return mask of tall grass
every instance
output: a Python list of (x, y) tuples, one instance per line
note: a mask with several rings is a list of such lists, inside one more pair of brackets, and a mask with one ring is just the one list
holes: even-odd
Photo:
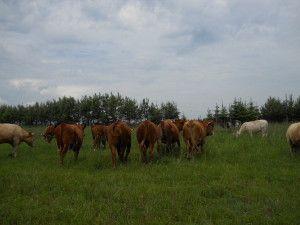
[[(14, 159), (8, 157), (11, 147), (7, 145), (0, 145), (0, 224), (144, 224), (300, 224), (300, 156), (291, 156), (284, 135), (288, 124), (271, 124), (268, 137), (264, 138), (258, 135), (251, 137), (244, 135), (237, 139), (229, 131), (218, 129), (213, 136), (209, 138), (205, 147), (205, 154), (190, 160), (185, 158), (185, 149), (183, 145), (180, 156), (171, 155), (156, 159), (153, 163), (145, 165), (141, 164), (139, 151), (136, 142), (135, 134), (132, 135), (133, 145), (130, 155), (130, 160), (127, 165), (118, 164), (117, 169), (112, 169), (110, 152), (108, 149), (95, 152), (91, 150), (92, 140), (89, 128), (87, 128), (84, 143), (77, 162), (74, 162), (72, 151), (68, 153), (63, 168), (58, 163), (58, 155), (55, 143), (48, 144), (43, 141), (41, 137), (37, 137), (35, 149), (21, 144), (18, 157)], [(38, 127), (30, 127), (36, 134), (40, 134), (44, 128)]]

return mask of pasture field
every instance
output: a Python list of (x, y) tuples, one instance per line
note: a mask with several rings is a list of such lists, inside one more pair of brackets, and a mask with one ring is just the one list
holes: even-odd
[(246, 134), (237, 139), (233, 137), (232, 133), (221, 129), (217, 129), (214, 136), (209, 137), (205, 149), (205, 154), (192, 160), (185, 159), (185, 147), (182, 141), (181, 154), (164, 156), (147, 165), (141, 164), (135, 134), (132, 135), (133, 144), (129, 162), (125, 165), (118, 164), (116, 170), (112, 169), (110, 149), (95, 152), (91, 150), (92, 141), (90, 127), (86, 127), (84, 145), (79, 155), (78, 161), (74, 163), (72, 151), (67, 153), (64, 167), (59, 166), (55, 140), (50, 144), (45, 143), (39, 135), (45, 127), (28, 127), (37, 134), (36, 146), (32, 149), (23, 143), (20, 147), (18, 157), (13, 159), (8, 156), (11, 150), (11, 146), (4, 144), (0, 145), (0, 224), (40, 225), (55, 224), (193, 224), (300, 224), (300, 156), (291, 156), (289, 152), (285, 137), (287, 124), (271, 124), (268, 137), (264, 138), (256, 134), (252, 139)]

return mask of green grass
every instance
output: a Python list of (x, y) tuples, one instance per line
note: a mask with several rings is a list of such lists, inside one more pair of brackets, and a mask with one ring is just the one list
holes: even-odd
[[(90, 149), (92, 140), (89, 127), (87, 128), (83, 147), (79, 155), (78, 161), (74, 163), (72, 151), (68, 153), (63, 167), (59, 166), (55, 142), (48, 144), (43, 141), (41, 137), (37, 137), (36, 146), (32, 149), (24, 144), (20, 146), (18, 157), (14, 159), (8, 157), (11, 147), (7, 145), (0, 145), (0, 224), (37, 224), (41, 225), (54, 224), (192, 224), (300, 224), (300, 157), (290, 155), (284, 135), (288, 124), (271, 124), (268, 138), (263, 138), (258, 135), (251, 138), (246, 134), (237, 139), (230, 132), (223, 130), (217, 130), (214, 136), (210, 137), (205, 147), (207, 153), (190, 161), (185, 158), (185, 148), (182, 147), (180, 156), (165, 156), (150, 164), (144, 165), (140, 163), (140, 155), (136, 143), (135, 134), (132, 135), (133, 145), (130, 155), (130, 160), (127, 165), (118, 164), (117, 169), (112, 169), (110, 150), (94, 152)], [(38, 134), (42, 132), (43, 128), (33, 127), (28, 128)]]

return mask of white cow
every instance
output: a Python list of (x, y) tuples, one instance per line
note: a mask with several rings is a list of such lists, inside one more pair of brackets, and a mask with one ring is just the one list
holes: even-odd
[(261, 132), (263, 137), (267, 135), (268, 122), (265, 120), (254, 120), (256, 121), (252, 121), (246, 122), (241, 125), (239, 130), (237, 131), (236, 136), (237, 138), (241, 133), (246, 132), (248, 132), (252, 137), (253, 133), (256, 133)]
[(34, 138), (34, 134), (30, 132), (27, 131), (19, 126), (15, 124), (11, 124), (5, 123), (4, 124), (0, 124), (0, 144), (4, 143), (8, 143), (13, 146), (12, 156), (15, 157), (17, 156), (17, 150), (20, 143), (23, 142), (27, 143), (28, 145), (32, 147), (33, 145)]
[(289, 126), (287, 130), (286, 135), (287, 140), (290, 145), (292, 153), (293, 152), (297, 152), (297, 150), (300, 150), (300, 122), (296, 123), (294, 123)]

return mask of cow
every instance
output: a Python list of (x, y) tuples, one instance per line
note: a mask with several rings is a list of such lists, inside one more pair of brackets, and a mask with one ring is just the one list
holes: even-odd
[(180, 149), (180, 144), (179, 131), (176, 125), (169, 119), (168, 119), (160, 122), (158, 126), (159, 138), (159, 146), (161, 142), (162, 143), (166, 145), (167, 152), (170, 152), (171, 149), (174, 143), (175, 145), (175, 142)]
[(184, 123), (187, 121), (184, 119), (176, 119), (172, 121), (175, 123), (173, 124), (175, 124), (179, 131), (180, 133), (183, 129)]
[(141, 158), (142, 162), (146, 163), (147, 161), (147, 150), (149, 147), (150, 151), (150, 161), (153, 161), (154, 157), (154, 147), (157, 142), (159, 138), (159, 132), (157, 126), (152, 122), (148, 120), (147, 120), (143, 122), (137, 127), (136, 133), (137, 139), (141, 154)]
[(298, 122), (290, 125), (287, 130), (286, 135), (287, 140), (291, 148), (291, 152), (296, 153), (298, 151), (300, 151), (300, 122)]
[(194, 120), (190, 120), (184, 124), (183, 131), (183, 138), (185, 142), (188, 155), (188, 159), (196, 153), (202, 153), (203, 151), (203, 146), (205, 142), (206, 137), (209, 136), (213, 135), (214, 123), (214, 121), (210, 121), (210, 120), (206, 121)]
[(251, 136), (252, 137), (254, 132), (255, 133), (261, 132), (263, 137), (267, 135), (268, 122), (265, 120), (256, 120), (254, 121), (244, 122), (240, 127), (236, 134), (236, 137), (240, 136), (240, 134), (244, 132), (248, 132)]
[(18, 125), (14, 124), (3, 123), (1, 124), (0, 125), (0, 144), (4, 143), (8, 143), (9, 144), (13, 147), (11, 155), (12, 157), (16, 157), (17, 155), (18, 147), (20, 143), (24, 142), (31, 147), (33, 147), (34, 139), (34, 133), (27, 131)]
[(59, 123), (61, 124), (53, 125), (49, 125), (46, 129), (43, 135), (45, 139), (49, 144), (53, 138), (54, 136), (55, 138), (57, 143), (58, 151), (60, 155), (60, 164), (63, 165), (63, 161), (66, 153), (67, 153), (69, 149), (73, 149), (75, 161), (78, 159), (78, 155), (81, 147), (82, 145), (84, 134), (84, 130), (85, 126), (83, 125), (77, 124), (73, 124)]
[(99, 124), (93, 124), (92, 126), (91, 124), (91, 129), (93, 141), (93, 148), (95, 152), (97, 148), (100, 149), (102, 143), (103, 148), (105, 148), (107, 139), (107, 130), (108, 126)]
[(112, 164), (115, 169), (116, 167), (116, 158), (117, 152), (121, 162), (127, 162), (128, 156), (130, 152), (131, 144), (131, 129), (125, 122), (119, 121), (117, 121), (108, 126), (107, 130), (107, 134), (108, 142), (111, 152), (112, 158)]

